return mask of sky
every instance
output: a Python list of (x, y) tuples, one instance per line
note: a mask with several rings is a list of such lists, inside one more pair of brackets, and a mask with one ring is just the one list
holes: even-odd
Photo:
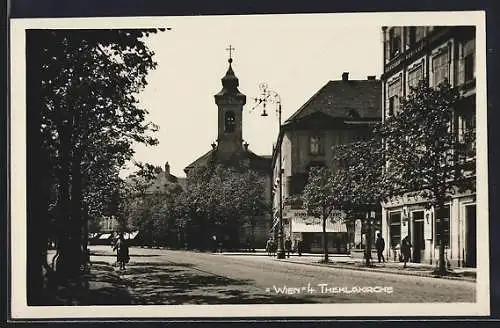
[[(278, 125), (276, 106), (268, 105), (268, 111), (274, 115), (261, 117), (262, 107), (255, 108), (254, 98), (260, 95), (259, 83), (264, 82), (281, 97), (283, 122), (287, 119), (324, 85), (330, 80), (340, 80), (343, 72), (349, 72), (349, 79), (366, 79), (368, 75), (376, 75), (378, 79), (382, 71), (382, 44), (381, 25), (373, 22), (364, 23), (358, 19), (355, 25), (348, 16), (340, 14), (322, 15), (199, 16), (165, 18), (165, 24), (172, 29), (150, 36), (146, 42), (155, 53), (154, 59), (159, 66), (147, 76), (148, 85), (139, 96), (140, 102), (149, 112), (149, 119), (161, 128), (156, 134), (160, 144), (155, 147), (139, 145), (134, 146), (136, 153), (134, 159), (163, 167), (166, 161), (170, 164), (171, 173), (177, 176), (185, 176), (183, 169), (209, 150), (217, 137), (217, 108), (213, 96), (222, 89), (221, 79), (227, 70), (229, 54), (227, 49), (230, 44), (236, 49), (232, 52), (234, 72), (239, 79), (239, 90), (247, 96), (247, 103), (243, 109), (243, 138), (254, 153), (261, 155), (270, 155), (277, 137)], [(129, 166), (122, 174), (129, 174), (133, 167)]]

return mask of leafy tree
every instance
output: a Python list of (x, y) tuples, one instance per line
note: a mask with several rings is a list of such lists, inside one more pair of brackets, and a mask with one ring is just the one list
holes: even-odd
[(182, 203), (185, 207), (183, 212), (185, 232), (200, 236), (197, 247), (206, 248), (210, 235), (217, 232), (231, 238), (233, 247), (237, 245), (237, 232), (240, 226), (245, 223), (252, 224), (254, 216), (262, 215), (267, 212), (269, 207), (264, 196), (264, 188), (262, 177), (257, 173), (251, 170), (239, 169), (219, 165), (195, 168), (189, 174), (187, 186)]
[(372, 222), (371, 213), (375, 213), (379, 212), (381, 202), (391, 193), (391, 186), (387, 181), (387, 177), (384, 173), (385, 160), (380, 135), (377, 128), (370, 137), (363, 140), (347, 144), (337, 146), (334, 150), (334, 161), (343, 167), (345, 171), (344, 173), (348, 178), (345, 186), (347, 197), (344, 198), (341, 206), (347, 213), (351, 219), (355, 219), (351, 214), (361, 215), (366, 218), (366, 251), (365, 258), (367, 267), (370, 263), (371, 256), (372, 226)]
[(334, 170), (326, 167), (312, 167), (310, 170), (308, 180), (303, 192), (304, 201), (310, 215), (322, 219), (324, 256), (324, 262), (328, 262), (328, 247), (326, 227), (326, 223), (333, 210), (343, 210), (348, 196), (347, 192), (348, 178), (346, 170), (342, 167), (339, 167)]
[[(439, 221), (437, 233), (441, 236), (439, 246), (439, 266), (438, 273), (445, 274), (446, 270), (444, 251), (446, 246), (443, 238), (444, 226), (444, 220), (438, 216), (440, 211), (453, 195), (464, 190), (475, 190), (474, 165), (470, 165), (460, 153), (456, 125), (458, 105), (460, 100), (459, 91), (446, 83), (434, 88), (429, 87), (426, 83), (421, 83), (418, 87), (412, 90), (407, 99), (403, 99), (400, 112), (386, 120), (382, 130), (382, 134), (385, 142), (385, 153), (387, 161), (387, 175), (393, 186), (401, 192), (410, 192), (425, 199), (427, 208), (435, 207), (435, 219)], [(474, 136), (468, 136), (471, 140)]]
[[(42, 199), (50, 193), (39, 192), (56, 186), (57, 214), (55, 221), (58, 256), (58, 270), (65, 271), (65, 277), (77, 273), (80, 263), (80, 252), (85, 243), (86, 211), (93, 211), (90, 207), (113, 194), (107, 187), (111, 180), (116, 187), (118, 173), (122, 165), (133, 156), (132, 144), (136, 142), (154, 145), (158, 141), (149, 134), (158, 128), (146, 120), (147, 110), (139, 107), (136, 95), (147, 84), (146, 77), (148, 72), (156, 67), (152, 51), (144, 44), (144, 37), (157, 30), (29, 30), (27, 39), (28, 77), (29, 84), (27, 98), (29, 124), (28, 133), (30, 160), (30, 179), (40, 194), (30, 198), (34, 213), (48, 213), (49, 199)], [(47, 218), (35, 220), (31, 215), (28, 222), (29, 277), (35, 281), (29, 288), (29, 298), (33, 299), (39, 295), (47, 232)], [(97, 175), (105, 179), (95, 179)], [(38, 165), (34, 166), (36, 157)]]

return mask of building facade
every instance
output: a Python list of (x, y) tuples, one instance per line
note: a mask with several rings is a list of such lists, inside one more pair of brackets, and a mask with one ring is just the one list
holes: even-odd
[[(190, 171), (196, 167), (217, 164), (224, 166), (255, 171), (261, 178), (264, 188), (264, 198), (266, 202), (271, 203), (271, 156), (261, 156), (254, 153), (249, 149), (249, 145), (243, 138), (243, 108), (246, 103), (246, 96), (238, 90), (239, 82), (232, 68), (232, 58), (228, 58), (229, 66), (225, 75), (222, 79), (222, 89), (214, 96), (217, 107), (218, 126), (216, 143), (212, 143), (210, 150), (185, 168), (185, 172), (189, 180)], [(255, 247), (264, 247), (271, 227), (271, 217), (269, 213), (264, 215), (252, 218), (239, 227), (237, 241), (231, 241), (232, 245), (239, 244), (242, 248), (249, 240)], [(251, 221), (253, 224), (247, 223)]]
[[(295, 242), (302, 239), (306, 251), (323, 252), (323, 230), (321, 220), (308, 215), (301, 198), (302, 193), (307, 182), (308, 174), (311, 167), (322, 166), (333, 168), (334, 145), (346, 144), (369, 137), (372, 130), (372, 124), (381, 122), (381, 82), (371, 75), (365, 80), (349, 80), (349, 73), (344, 72), (341, 80), (330, 81), (315, 94), (282, 125), (277, 144), (273, 152), (273, 181), (277, 182), (273, 198), (273, 204), (275, 220), (279, 218), (279, 205), (283, 203), (283, 218), (284, 234)], [(333, 253), (345, 253), (349, 251), (354, 240), (354, 226), (347, 225), (343, 219), (343, 213), (334, 210), (326, 225), (328, 248)], [(282, 201), (280, 201), (278, 189), (279, 185), (279, 161), (280, 157), (282, 161)]]
[[(463, 26), (393, 26), (382, 28), (384, 56), (384, 72), (382, 76), (383, 112), (384, 119), (392, 115), (396, 115), (400, 109), (400, 100), (408, 95), (412, 86), (416, 86), (419, 81), (424, 80), (433, 88), (446, 80), (453, 87), (460, 88), (463, 98), (457, 111), (453, 126), (462, 150), (465, 152), (468, 161), (475, 162), (475, 142), (465, 141), (464, 136), (468, 130), (475, 130), (475, 28)], [(401, 239), (408, 235), (412, 245), (412, 262), (437, 263), (439, 252), (439, 242), (442, 238), (445, 244), (448, 264), (452, 266), (476, 266), (476, 200), (474, 192), (453, 195), (452, 199), (440, 213), (434, 213), (434, 209), (426, 210), (423, 204), (425, 200), (408, 194), (400, 195), (383, 204), (382, 215), (382, 232), (386, 237), (386, 256), (397, 261)], [(444, 235), (440, 236), (437, 232), (437, 226), (442, 218), (445, 223)]]

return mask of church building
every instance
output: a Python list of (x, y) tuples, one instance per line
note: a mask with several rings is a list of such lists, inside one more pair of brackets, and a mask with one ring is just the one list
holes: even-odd
[[(184, 169), (186, 175), (189, 180), (191, 170), (196, 167), (211, 165), (220, 165), (242, 169), (251, 170), (259, 174), (262, 178), (265, 193), (264, 198), (267, 202), (271, 203), (271, 156), (261, 156), (254, 153), (249, 149), (249, 145), (243, 138), (243, 108), (246, 103), (246, 96), (238, 90), (239, 81), (234, 72), (232, 66), (233, 58), (232, 60), (230, 51), (229, 66), (225, 75), (222, 79), (222, 89), (214, 96), (217, 107), (218, 123), (218, 133), (216, 142), (212, 143), (211, 149), (193, 162)], [(271, 227), (271, 215), (267, 214), (260, 217), (253, 218), (254, 223), (253, 227), (248, 224), (240, 227), (238, 238), (241, 246), (248, 240), (253, 240), (252, 244), (258, 248), (264, 247)], [(230, 46), (229, 50), (235, 49)]]

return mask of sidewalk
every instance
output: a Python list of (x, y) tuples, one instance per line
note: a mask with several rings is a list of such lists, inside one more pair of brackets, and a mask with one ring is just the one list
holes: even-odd
[[(452, 268), (452, 273), (448, 276), (439, 277), (433, 274), (437, 266), (421, 263), (407, 263), (407, 268), (403, 268), (403, 263), (399, 262), (392, 262), (381, 263), (373, 262), (372, 266), (366, 267), (363, 259), (357, 258), (353, 258), (347, 254), (330, 254), (329, 257), (330, 264), (320, 263), (323, 258), (323, 254), (313, 253), (304, 253), (300, 257), (296, 252), (288, 258), (284, 259), (278, 259), (275, 257), (268, 257), (272, 260), (302, 264), (336, 268), (341, 269), (386, 273), (404, 275), (408, 275), (448, 279), (471, 281), (476, 282), (476, 268)], [(267, 256), (266, 250), (256, 250), (256, 252), (225, 252), (216, 254), (236, 256)]]
[(397, 262), (390, 262), (380, 263), (373, 261), (371, 267), (366, 267), (363, 259), (355, 259), (348, 256), (339, 256), (332, 254), (329, 258), (330, 263), (320, 263), (324, 256), (318, 254), (314, 257), (300, 257), (296, 255), (285, 259), (279, 259), (273, 258), (273, 260), (309, 265), (328, 267), (351, 270), (377, 272), (404, 275), (408, 275), (438, 278), (471, 281), (476, 282), (476, 268), (452, 268), (450, 276), (436, 276), (433, 272), (436, 268), (436, 266), (422, 263), (407, 263), (407, 267), (403, 269), (403, 263)]

